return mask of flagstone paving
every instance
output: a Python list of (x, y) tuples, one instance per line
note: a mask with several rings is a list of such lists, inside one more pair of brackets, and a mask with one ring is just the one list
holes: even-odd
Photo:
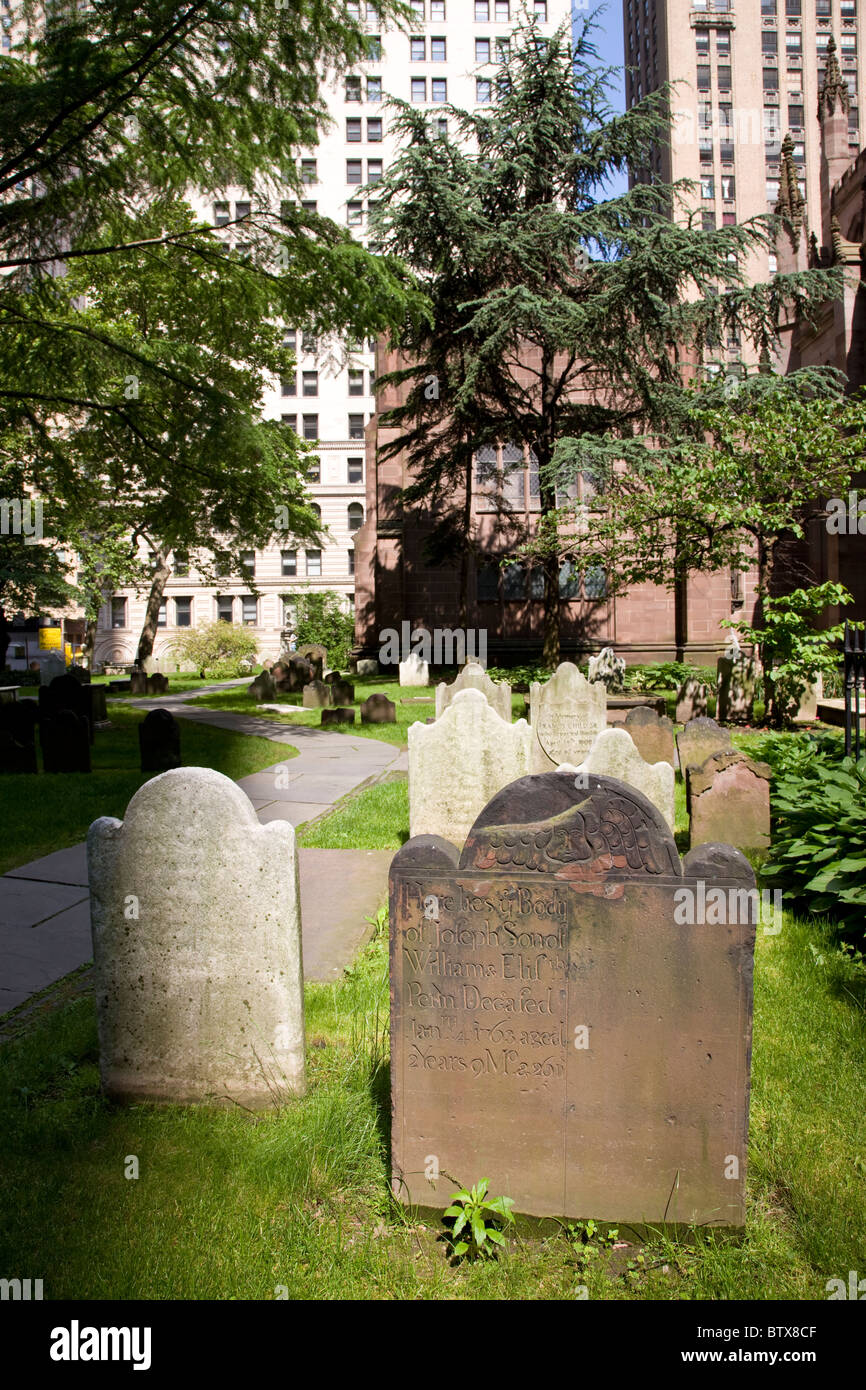
[[(123, 701), (143, 709), (167, 708), (178, 717), (261, 737), (299, 750), (297, 756), (239, 780), (262, 823), (282, 818), (297, 826), (329, 811), (342, 797), (392, 771), (406, 770), (406, 754), (398, 747), (381, 741), (300, 726), (293, 728), (256, 716), (187, 706), (195, 697), (235, 683), (226, 683), (177, 695)], [(0, 1017), (92, 959), (85, 844), (81, 843), (13, 869), (0, 878)], [(364, 918), (373, 917), (385, 897), (391, 854), (386, 851), (299, 849), (305, 979), (331, 981), (339, 976), (374, 929)]]

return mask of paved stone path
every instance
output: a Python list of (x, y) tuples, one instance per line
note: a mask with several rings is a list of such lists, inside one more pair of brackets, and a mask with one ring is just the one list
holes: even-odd
[[(390, 771), (406, 770), (406, 754), (395, 746), (378, 740), (276, 723), (269, 719), (186, 705), (197, 696), (247, 681), (225, 683), (173, 696), (123, 701), (141, 709), (168, 708), (179, 718), (202, 722), (298, 748), (298, 756), (238, 780), (262, 822), (283, 818), (297, 826), (324, 813), (348, 793)], [(0, 878), (0, 1017), (92, 958), (85, 844), (81, 843), (16, 868)], [(299, 849), (305, 979), (327, 981), (336, 980), (373, 929), (364, 919), (375, 914), (386, 892), (390, 851)]]

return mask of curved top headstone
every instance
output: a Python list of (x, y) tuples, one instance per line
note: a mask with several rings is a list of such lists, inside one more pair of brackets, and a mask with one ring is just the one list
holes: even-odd
[(547, 683), (533, 682), (530, 687), (530, 714), (533, 737), (531, 771), (538, 773), (552, 771), (564, 763), (579, 765), (588, 753), (596, 736), (607, 725), (607, 692), (603, 682), (589, 682), (574, 663), (562, 662)]
[(492, 709), (507, 722), (511, 724), (511, 685), (506, 682), (496, 682), (491, 679), (482, 665), (477, 662), (467, 662), (452, 684), (440, 682), (436, 688), (435, 712), (437, 720), (453, 700), (457, 694), (466, 689), (474, 689), (483, 693)]

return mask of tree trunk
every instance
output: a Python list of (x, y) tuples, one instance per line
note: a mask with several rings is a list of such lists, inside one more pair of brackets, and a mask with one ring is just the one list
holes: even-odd
[[(473, 483), (473, 459), (471, 449), (465, 471), (465, 494), (463, 510), (463, 521), (464, 541), (461, 559), (460, 578), (460, 613), (459, 624), (465, 635), (468, 630), (468, 604), (469, 558), (472, 517)], [(477, 653), (477, 643), (472, 649)]]
[(157, 629), (158, 616), (166, 584), (171, 574), (167, 553), (157, 552), (151, 587), (148, 597), (144, 622), (137, 649), (136, 664), (143, 667), (144, 662), (152, 655)]
[(92, 670), (96, 635), (98, 628), (98, 618), (86, 620), (85, 635), (82, 651), (82, 659), (83, 663), (88, 669)]

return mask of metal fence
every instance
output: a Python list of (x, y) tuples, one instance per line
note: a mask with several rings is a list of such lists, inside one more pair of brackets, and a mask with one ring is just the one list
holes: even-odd
[[(861, 692), (866, 684), (866, 633), (846, 622), (844, 637), (844, 688), (845, 710), (845, 752), (859, 758), (861, 753)], [(853, 733), (853, 751), (852, 746), (852, 729)]]

